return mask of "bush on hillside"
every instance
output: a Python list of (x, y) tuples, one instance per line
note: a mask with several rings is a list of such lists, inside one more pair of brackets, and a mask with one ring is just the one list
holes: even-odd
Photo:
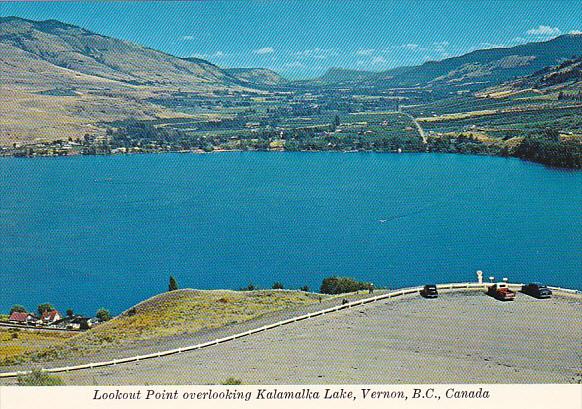
[(63, 380), (59, 376), (50, 375), (40, 370), (36, 369), (30, 373), (22, 375), (19, 375), (17, 379), (18, 385), (25, 386), (55, 386), (64, 384)]
[(223, 384), (224, 385), (241, 385), (242, 383), (242, 381), (233, 377), (228, 377)]
[(272, 289), (284, 289), (284, 285), (280, 282), (278, 281), (273, 284)]
[(326, 294), (340, 294), (353, 292), (361, 290), (368, 290), (372, 287), (371, 283), (364, 282), (360, 282), (351, 278), (345, 277), (337, 277), (328, 277), (324, 279), (320, 288), (320, 292)]
[(107, 309), (101, 308), (96, 313), (96, 317), (101, 321), (107, 321), (111, 319), (111, 317), (110, 313)]
[(176, 280), (174, 276), (170, 275), (169, 282), (168, 291), (174, 291), (178, 289), (179, 288)]
[(10, 315), (14, 312), (21, 312), (25, 313), (27, 312), (25, 308), (21, 305), (15, 304), (15, 306), (14, 304), (10, 310)]

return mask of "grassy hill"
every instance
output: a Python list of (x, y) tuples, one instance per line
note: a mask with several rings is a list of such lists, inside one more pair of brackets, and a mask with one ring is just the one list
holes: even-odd
[(582, 57), (567, 60), (558, 65), (545, 68), (534, 73), (534, 74), (506, 82), (497, 86), (491, 87), (484, 90), (477, 94), (479, 97), (498, 98), (516, 97), (523, 98), (529, 97), (534, 98), (569, 100), (578, 100), (582, 95)]
[(104, 123), (132, 118), (140, 120), (188, 117), (156, 104), (151, 100), (179, 92), (194, 92), (200, 95), (212, 96), (214, 92), (236, 92), (248, 90), (223, 70), (207, 61), (196, 59), (187, 60), (129, 42), (101, 35), (78, 27), (53, 20), (35, 21), (14, 17), (0, 17), (0, 93), (3, 102), (0, 106), (0, 145), (24, 144), (82, 138), (87, 134), (98, 137), (105, 134)]
[[(260, 316), (289, 308), (318, 303), (320, 299), (324, 300), (332, 297), (307, 292), (278, 290), (238, 291), (220, 290), (198, 290), (185, 289), (159, 294), (132, 307), (117, 317), (86, 332), (70, 337), (66, 334), (62, 336), (54, 336), (50, 345), (44, 334), (39, 348), (24, 348), (16, 339), (4, 353), (0, 350), (0, 365), (30, 360), (41, 360), (89, 354), (101, 351), (102, 348), (138, 341), (157, 340), (166, 337), (179, 336), (222, 327), (251, 320)], [(21, 340), (29, 342), (30, 335)]]

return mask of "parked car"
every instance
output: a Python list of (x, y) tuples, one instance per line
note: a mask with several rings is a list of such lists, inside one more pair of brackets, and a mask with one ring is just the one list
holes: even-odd
[(499, 300), (504, 301), (511, 301), (515, 299), (516, 293), (508, 288), (507, 283), (496, 283), (488, 287), (487, 294)]
[(529, 284), (522, 286), (522, 292), (533, 297), (541, 299), (551, 298), (552, 292), (548, 287), (542, 284), (538, 283), (529, 283)]
[(436, 298), (438, 297), (438, 293), (436, 285), (432, 284), (426, 284), (420, 292), (421, 296), (425, 298)]

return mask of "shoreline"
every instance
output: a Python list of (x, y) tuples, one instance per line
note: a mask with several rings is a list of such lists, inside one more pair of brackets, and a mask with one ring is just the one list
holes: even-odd
[(0, 152), (0, 158), (14, 158), (25, 159), (48, 158), (64, 158), (87, 157), (112, 157), (142, 155), (162, 155), (166, 154), (195, 155), (220, 154), (223, 153), (335, 153), (341, 153), (348, 154), (352, 153), (371, 154), (425, 154), (454, 155), (480, 157), (493, 157), (519, 160), (524, 162), (537, 164), (549, 169), (571, 171), (581, 171), (582, 167), (559, 166), (512, 155), (502, 155), (485, 153), (467, 152), (469, 153), (450, 151), (391, 151), (369, 150), (287, 150), (283, 149), (263, 150), (220, 149), (209, 151), (205, 151), (197, 149), (191, 149), (193, 150), (145, 151), (85, 154), (85, 153), (49, 154), (20, 155), (13, 153), (8, 153)]

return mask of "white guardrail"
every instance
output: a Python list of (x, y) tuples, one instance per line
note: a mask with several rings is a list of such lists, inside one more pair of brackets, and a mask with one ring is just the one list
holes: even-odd
[[(162, 357), (184, 352), (196, 350), (219, 344), (292, 323), (349, 308), (399, 296), (410, 294), (419, 293), (423, 286), (406, 288), (383, 294), (346, 303), (315, 312), (302, 315), (270, 324), (254, 329), (221, 338), (198, 344), (154, 353), (94, 363), (83, 364), (74, 366), (61, 367), (40, 369), (45, 372), (52, 373), (65, 372), (102, 367)], [(437, 284), (437, 289), (446, 290), (458, 290), (476, 288), (487, 288), (488, 283), (451, 283), (447, 284)], [(30, 373), (30, 371), (16, 371), (10, 372), (0, 373), (0, 378), (5, 378), (14, 377)], [(553, 290), (576, 294), (581, 293), (578, 290), (566, 289), (558, 287), (547, 287)], [(509, 284), (509, 286), (521, 288), (522, 284)]]

